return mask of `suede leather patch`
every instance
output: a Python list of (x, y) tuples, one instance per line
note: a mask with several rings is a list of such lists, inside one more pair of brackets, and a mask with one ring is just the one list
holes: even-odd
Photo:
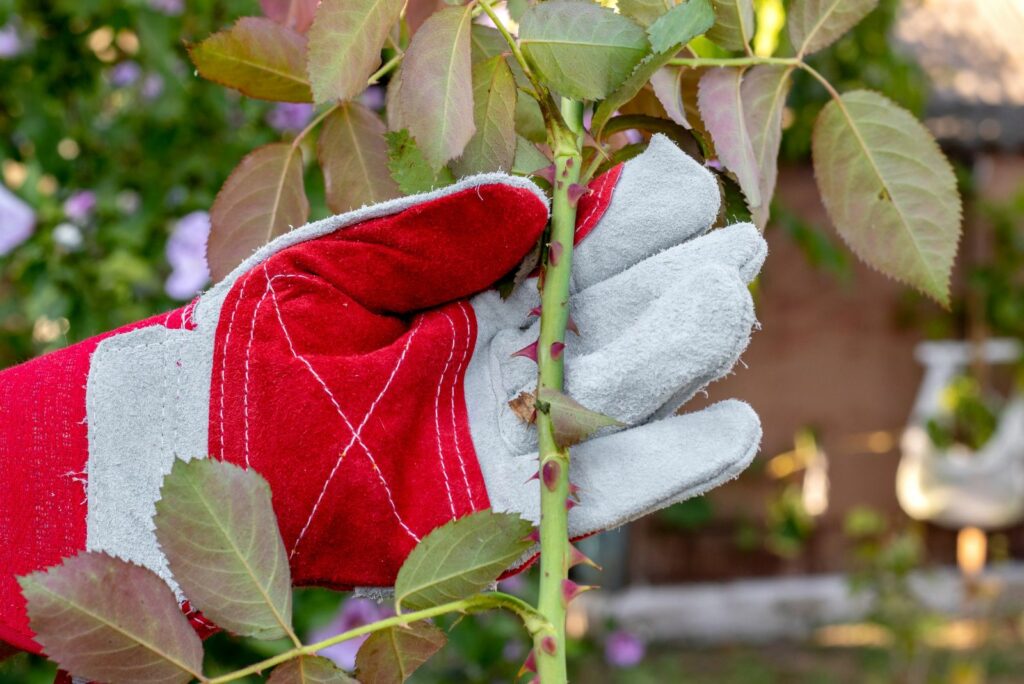
[(187, 324), (189, 305), (87, 340), (20, 365), (0, 373), (0, 492), (0, 639), (20, 649), (38, 653), (40, 649), (32, 637), (17, 576), (44, 569), (86, 549), (86, 495), (88, 450), (86, 412), (86, 384), (92, 353), (103, 340), (122, 333), (153, 326), (180, 328)]

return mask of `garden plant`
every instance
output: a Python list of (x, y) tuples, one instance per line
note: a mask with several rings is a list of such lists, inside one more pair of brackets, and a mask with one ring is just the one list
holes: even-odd
[[(539, 499), (538, 528), (514, 513), (476, 509), (418, 538), (390, 587), (372, 592), (392, 601), (396, 615), (313, 643), (302, 644), (292, 625), (291, 561), (272, 504), (281, 498), (258, 472), (218, 460), (178, 460), (163, 479), (152, 525), (167, 563), (164, 574), (95, 550), (19, 579), (34, 634), (48, 656), (75, 676), (106, 682), (228, 682), (268, 672), (270, 682), (401, 682), (443, 646), (446, 635), (429, 621), (442, 615), (507, 610), (519, 617), (534, 643), (523, 672), (545, 684), (566, 682), (566, 610), (584, 589), (569, 578), (571, 567), (590, 562), (569, 540), (605, 527), (572, 528), (569, 515), (583, 495), (570, 478), (571, 448), (634, 422), (627, 406), (591, 406), (564, 391), (573, 342), (595, 332), (575, 322), (569, 307), (582, 274), (573, 271), (576, 234), (617, 174), (666, 172), (650, 179), (650, 201), (699, 195), (701, 179), (710, 179), (718, 215), (706, 217), (717, 227), (747, 221), (761, 231), (769, 220), (789, 85), (797, 71), (811, 75), (831, 95), (813, 127), (813, 161), (820, 195), (836, 229), (857, 257), (946, 305), (960, 230), (960, 200), (952, 170), (931, 135), (910, 113), (880, 94), (865, 90), (840, 93), (805, 58), (828, 47), (874, 10), (878, 0), (795, 0), (755, 14), (754, 0), (623, 0), (605, 5), (585, 0), (430, 2), (413, 0), (262, 0), (263, 16), (248, 17), (188, 47), (198, 75), (254, 99), (315, 104), (318, 113), (292, 139), (258, 146), (239, 162), (213, 203), (207, 257), (214, 280), (233, 282), (262, 263), (249, 256), (279, 238), (313, 229), (303, 174), (313, 136), (328, 205), (335, 214), (385, 221), (372, 207), (382, 202), (422, 216), (470, 188), (523, 224), (535, 221), (539, 238), (524, 262), (505, 264), (494, 301), (538, 298), (539, 337), (515, 353), (536, 362), (536, 383), (511, 402), (524, 431), (535, 431), (538, 455), (528, 485)], [(289, 643), (279, 654), (227, 674), (206, 677), (199, 628)], [(471, 233), (487, 219), (468, 214), (458, 238), (477, 261), (495, 260), (467, 285), (460, 260), (437, 286), (454, 292), (414, 311), (465, 296), (494, 280), (508, 246)], [(492, 589), (495, 580), (539, 554), (539, 599), (536, 605)], [(316, 653), (331, 645), (367, 634), (352, 675)], [(366, 291), (390, 293), (406, 263), (388, 264), (385, 249)], [(430, 256), (444, 255), (443, 236), (425, 229), (410, 240)], [(386, 87), (384, 116), (360, 99), (368, 88)], [(369, 243), (409, 228), (398, 219), (360, 237)], [(182, 330), (206, 312), (194, 303), (179, 315)], [(270, 274), (255, 307), (277, 299)], [(763, 260), (763, 243), (753, 227), (746, 243)], [(734, 226), (713, 231), (696, 241), (740, 234)], [(628, 471), (639, 455), (622, 451), (618, 467)], [(188, 597), (187, 618), (167, 580)], [(630, 233), (620, 233), (618, 248), (629, 253)], [(688, 283), (704, 273), (695, 259)], [(503, 193), (516, 193), (511, 210), (502, 202)]]

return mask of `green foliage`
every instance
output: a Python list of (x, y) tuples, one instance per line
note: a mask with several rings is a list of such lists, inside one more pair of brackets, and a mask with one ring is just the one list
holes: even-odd
[(878, 5), (878, 0), (794, 0), (789, 7), (788, 27), (791, 41), (798, 54), (809, 54), (820, 50), (833, 43), (858, 23)]
[(290, 574), (286, 552), (274, 516), (268, 484), (258, 474), (222, 461), (204, 460), (177, 461), (164, 480), (154, 519), (157, 539), (167, 558), (171, 572), (192, 604), (212, 621), (236, 634), (264, 639), (278, 639), (291, 634), (292, 603)]
[(655, 53), (662, 53), (690, 42), (693, 38), (706, 32), (714, 25), (715, 17), (710, 0), (687, 0), (687, 2), (674, 6), (646, 29), (652, 49)]
[(371, 73), (380, 63), (380, 53), (389, 32), (399, 16), (405, 3), (401, 0), (322, 0), (318, 5), (309, 36), (309, 75), (315, 100), (320, 103), (336, 99), (348, 100), (362, 92)]
[(959, 376), (943, 389), (940, 398), (941, 413), (930, 418), (926, 424), (926, 430), (933, 444), (940, 449), (948, 449), (958, 444), (977, 451), (986, 444), (995, 432), (998, 424), (998, 419), (994, 402), (983, 393), (980, 383), (974, 378), (967, 376)]
[(475, 132), (460, 157), (451, 165), (459, 176), (503, 170), (507, 171), (512, 168), (516, 151), (515, 118), (517, 95), (515, 79), (503, 56), (496, 56), (473, 65), (473, 87)]
[(576, 0), (554, 0), (533, 6), (525, 15), (520, 26), (520, 42), (523, 52), (547, 85), (564, 96), (587, 100), (602, 99), (624, 81), (648, 52), (649, 46), (643, 29), (625, 17), (591, 2)]
[[(165, 16), (143, 3), (126, 3), (113, 0), (51, 0), (44, 2), (19, 0), (5, 5), (33, 46), (0, 64), (0, 152), (6, 184), (36, 210), (38, 218), (34, 236), (0, 260), (0, 365), (6, 366), (37, 354), (146, 317), (176, 304), (162, 289), (169, 270), (163, 250), (175, 219), (199, 209), (206, 209), (234, 164), (250, 149), (275, 139), (278, 134), (263, 121), (271, 106), (243, 97), (193, 75), (184, 43), (198, 41), (254, 7), (252, 0), (190, 0), (185, 16)], [(97, 209), (79, 227), (83, 242), (76, 248), (63, 247), (55, 238), (54, 227), (68, 221), (61, 205), (74, 191), (95, 190)], [(33, 335), (34, 323), (43, 318), (60, 322), (62, 335)], [(116, 70), (139, 66), (136, 81), (113, 80)], [(110, 44), (94, 52), (89, 37), (99, 30), (94, 45), (101, 46), (109, 30)], [(16, 169), (24, 169), (24, 182), (14, 184)]]
[(275, 668), (271, 673), (267, 681), (268, 684), (359, 684), (340, 669), (329, 659), (322, 657), (315, 656), (313, 657), (301, 657), (287, 662)]
[(732, 50), (746, 50), (754, 33), (754, 13), (753, 0), (712, 0), (715, 14), (715, 25), (707, 35), (708, 39), (725, 49)]
[(237, 90), (251, 97), (275, 101), (308, 102), (313, 98), (305, 72), (306, 38), (269, 19), (258, 17), (244, 17), (229, 29), (213, 35), (190, 48), (190, 56), (200, 74), (205, 78)]
[(842, 237), (860, 258), (887, 275), (915, 286), (941, 303), (949, 304), (949, 280), (960, 234), (961, 204), (952, 168), (925, 127), (910, 114), (880, 94), (855, 90), (828, 104), (819, 116), (814, 135), (814, 171), (825, 207)]
[(402, 684), (425, 662), (446, 644), (447, 640), (443, 631), (426, 622), (417, 622), (405, 627), (393, 627), (375, 632), (361, 647), (356, 660), (357, 675), (361, 681), (370, 684)]
[(395, 581), (395, 604), (397, 609), (418, 610), (465, 598), (482, 591), (493, 583), (500, 574), (522, 557), (532, 544), (527, 537), (532, 528), (530, 523), (513, 514), (498, 514), (487, 509), (452, 521), (432, 531), (408, 556)]
[(202, 648), (200, 640), (179, 608), (177, 600), (164, 580), (140, 566), (101, 553), (83, 552), (57, 566), (19, 578), (35, 637), (49, 656), (63, 668), (85, 678), (100, 681), (170, 682), (184, 684), (200, 674), (202, 662)]
[(303, 181), (302, 155), (297, 146), (287, 143), (274, 143), (259, 148), (248, 154), (232, 172), (218, 194), (210, 210), (212, 228), (207, 248), (207, 257), (212, 278), (216, 281), (224, 277), (257, 249), (274, 238), (304, 224), (308, 218), (310, 209)]
[(332, 212), (341, 213), (397, 197), (402, 193), (387, 169), (388, 144), (385, 138), (386, 127), (380, 117), (365, 107), (354, 102), (350, 102), (334, 110), (325, 120), (317, 143), (317, 157), (323, 172), (327, 203)]
[(435, 172), (427, 162), (415, 141), (410, 135), (407, 129), (386, 133), (388, 149), (388, 168), (391, 175), (403, 193), (410, 194), (424, 192), (453, 183), (454, 178), (446, 166)]

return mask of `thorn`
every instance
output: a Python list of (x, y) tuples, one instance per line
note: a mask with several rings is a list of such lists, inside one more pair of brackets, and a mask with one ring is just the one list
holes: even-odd
[(536, 171), (531, 174), (545, 179), (551, 184), (554, 185), (555, 181), (555, 176), (556, 170), (553, 164)]
[(556, 341), (551, 344), (551, 355), (553, 359), (558, 359), (561, 355), (565, 347), (564, 343)]
[(540, 533), (539, 528), (533, 528), (533, 530), (529, 533), (525, 539), (534, 543), (540, 543)]
[(567, 498), (565, 502), (565, 506), (567, 511), (571, 510), (579, 504), (571, 498)]
[(548, 244), (549, 251), (548, 254), (549, 263), (553, 266), (557, 266), (563, 251), (563, 246), (559, 241), (555, 241)]
[(603, 569), (591, 559), (570, 543), (570, 553), (569, 568), (574, 567), (577, 565), (586, 565), (600, 571)]
[(537, 306), (530, 310), (528, 316), (534, 316), (539, 317), (541, 314), (541, 306)]
[(544, 463), (541, 469), (543, 481), (546, 488), (550, 491), (555, 491), (561, 472), (561, 466), (557, 461), (551, 460)]
[(534, 342), (515, 352), (510, 356), (515, 357), (521, 357), (530, 359), (536, 363), (537, 361), (537, 356), (538, 342), (534, 340)]
[(582, 196), (590, 192), (588, 188), (579, 184), (573, 183), (568, 187), (568, 197), (570, 204), (575, 205)]
[(541, 647), (544, 652), (550, 655), (554, 655), (557, 650), (557, 643), (553, 636), (546, 636), (541, 639)]
[(556, 190), (561, 190), (564, 186), (564, 182), (560, 180), (559, 180), (555, 182)]
[(579, 585), (568, 579), (564, 579), (562, 582), (562, 595), (564, 603), (567, 605), (581, 594), (596, 588), (595, 586), (585, 585)]
[(569, 485), (569, 495), (577, 499), (579, 494), (580, 490), (579, 486), (574, 483), (570, 482)]
[(540, 478), (539, 471), (533, 474), (530, 478), (523, 483), (527, 484), (532, 481), (537, 480)]
[(566, 167), (570, 169), (574, 166), (574, 162), (575, 162), (574, 158), (570, 157), (568, 157), (566, 161)]
[(520, 678), (527, 673), (536, 673), (537, 671), (535, 651), (531, 650), (517, 674), (517, 679)]
[(572, 332), (577, 336), (580, 336), (579, 328), (571, 315), (569, 315), (567, 322), (566, 329)]

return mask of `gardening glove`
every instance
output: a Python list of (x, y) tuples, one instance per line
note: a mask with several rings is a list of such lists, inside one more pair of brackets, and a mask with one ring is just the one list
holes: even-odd
[[(529, 314), (539, 303), (535, 282), (527, 282), (507, 301), (485, 288), (516, 266), (539, 239), (548, 218), (547, 199), (531, 182), (499, 173), (472, 177), (440, 190), (384, 203), (304, 226), (265, 245), (198, 300), (182, 308), (0, 373), (0, 639), (35, 651), (15, 576), (49, 566), (84, 549), (104, 551), (149, 567), (176, 588), (153, 534), (154, 503), (175, 459), (213, 457), (255, 469), (267, 478), (295, 582), (340, 588), (389, 586), (410, 549), (430, 531), (456, 517), (489, 507), (539, 520), (536, 437), (508, 403), (536, 385), (536, 365), (512, 353), (537, 340), (538, 322)], [(742, 224), (707, 233), (719, 210), (719, 191), (711, 174), (659, 136), (643, 155), (597, 178), (580, 202), (570, 310), (581, 333), (566, 340), (566, 391), (583, 404), (633, 426), (575, 447), (570, 475), (582, 502), (569, 513), (574, 538), (619, 525), (736, 477), (754, 456), (761, 436), (758, 418), (746, 404), (730, 400), (686, 416), (674, 411), (708, 383), (728, 372), (744, 348), (755, 320), (747, 284), (759, 270), (767, 248), (754, 226)]]

